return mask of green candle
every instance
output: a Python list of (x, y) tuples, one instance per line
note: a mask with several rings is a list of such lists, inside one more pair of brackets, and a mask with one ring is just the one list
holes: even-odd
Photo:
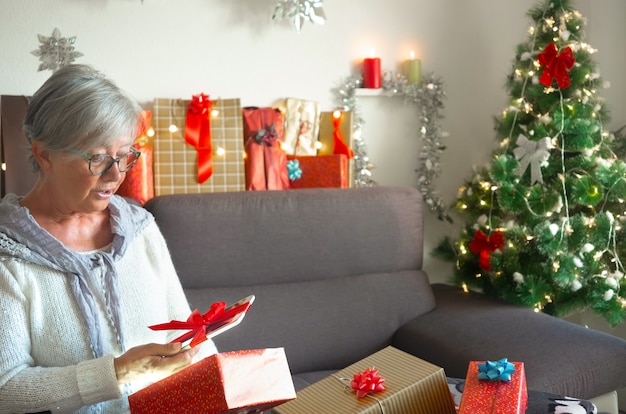
[(412, 50), (410, 53), (410, 59), (406, 60), (404, 66), (405, 72), (405, 76), (409, 84), (414, 84), (421, 85), (422, 80), (421, 77), (421, 62), (419, 59), (415, 59), (414, 53)]

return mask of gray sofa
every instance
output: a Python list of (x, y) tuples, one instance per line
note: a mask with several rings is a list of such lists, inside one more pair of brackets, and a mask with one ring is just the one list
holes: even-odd
[(423, 269), (423, 219), (434, 219), (424, 208), (421, 195), (414, 188), (382, 187), (323, 189), (158, 196), (144, 205), (155, 217), (167, 241), (176, 267), (192, 307), (204, 312), (215, 301), (232, 302), (250, 294), (256, 295), (256, 300), (241, 325), (217, 337), (216, 343), (220, 351), (284, 346), (297, 390), (390, 344), (444, 368), (448, 377), (465, 378), (469, 360), (501, 359), (525, 362), (528, 389), (587, 399), (600, 396), (626, 386), (626, 341), (579, 325), (442, 284), (431, 285)]

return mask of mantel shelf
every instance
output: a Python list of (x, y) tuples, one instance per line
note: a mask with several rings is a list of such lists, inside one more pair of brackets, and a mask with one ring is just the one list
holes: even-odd
[(354, 91), (355, 96), (361, 97), (374, 96), (372, 97), (381, 96), (385, 96), (389, 97), (394, 95), (392, 92), (384, 90), (383, 88), (374, 89), (370, 88), (355, 88)]

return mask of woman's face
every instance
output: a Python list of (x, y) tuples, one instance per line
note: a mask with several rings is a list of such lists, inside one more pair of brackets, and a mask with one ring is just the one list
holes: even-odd
[[(59, 207), (67, 212), (80, 212), (85, 213), (101, 211), (107, 208), (110, 198), (115, 193), (125, 177), (125, 172), (120, 172), (118, 163), (114, 163), (103, 175), (94, 175), (90, 172), (89, 161), (77, 153), (66, 151), (53, 158), (50, 177), (56, 200), (61, 202)], [(107, 154), (116, 159), (128, 153), (133, 142), (128, 139), (121, 139), (106, 147), (96, 147), (85, 153), (90, 157), (96, 154)]]

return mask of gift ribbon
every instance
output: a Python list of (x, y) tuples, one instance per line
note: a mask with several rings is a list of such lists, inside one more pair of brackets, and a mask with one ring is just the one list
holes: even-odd
[(166, 323), (149, 326), (151, 330), (187, 330), (189, 331), (171, 341), (173, 343), (186, 341), (192, 338), (190, 346), (193, 347), (207, 340), (207, 333), (219, 328), (229, 322), (233, 317), (242, 312), (246, 312), (252, 303), (248, 301), (240, 305), (234, 306), (227, 309), (224, 302), (214, 302), (206, 313), (200, 314), (196, 308), (191, 314), (186, 321), (171, 320), (170, 322)]
[[(349, 379), (341, 377), (335, 374), (331, 374), (332, 377), (338, 380), (344, 384), (344, 390), (351, 393), (353, 389), (352, 382), (355, 380), (350, 381)], [(381, 414), (385, 414), (384, 406), (382, 401), (366, 392), (363, 397), (371, 398), (376, 401), (381, 411)], [(353, 376), (355, 377), (363, 373), (358, 373)], [(379, 377), (381, 379), (380, 383), (385, 380)], [(382, 390), (384, 390), (384, 385), (383, 387), (381, 383)], [(376, 369), (376, 373), (378, 372)]]
[(332, 116), (332, 121), (334, 129), (333, 136), (333, 154), (337, 155), (342, 154), (346, 155), (348, 159), (354, 158), (354, 153), (352, 149), (348, 146), (347, 146), (343, 140), (342, 133), (340, 127), (343, 116), (343, 111), (335, 111)]
[[(268, 126), (266, 126), (262, 129), (258, 130), (253, 136), (257, 144), (261, 145), (265, 144), (272, 147), (278, 138), (278, 134), (275, 127), (274, 122)], [(263, 113), (263, 118), (264, 122), (263, 125), (267, 125), (267, 109)]]
[(302, 170), (299, 165), (299, 161), (296, 159), (287, 162), (287, 166), (288, 176), (290, 181), (294, 181), (300, 179), (302, 176)]
[(202, 93), (193, 96), (188, 106), (186, 118), (185, 135), (185, 141), (197, 150), (198, 177), (198, 182), (201, 184), (207, 181), (211, 176), (213, 172), (210, 120), (210, 115), (212, 107), (212, 103), (207, 95)]
[(150, 128), (152, 113), (151, 111), (143, 110), (139, 117), (137, 138), (133, 144), (133, 147), (140, 151), (141, 155), (132, 169), (126, 172), (126, 176), (118, 189), (117, 193), (122, 196), (129, 197), (137, 201), (142, 205), (154, 196), (153, 157), (153, 148), (148, 143), (148, 138), (147, 133)]
[(571, 49), (568, 45), (559, 53), (555, 44), (552, 42), (545, 47), (544, 52), (538, 54), (538, 58), (540, 65), (545, 66), (539, 81), (543, 85), (548, 87), (552, 85), (553, 80), (556, 78), (558, 87), (563, 89), (568, 87), (571, 83), (570, 77), (568, 72), (573, 66), (575, 62), (575, 58)]
[(487, 271), (491, 270), (490, 261), (491, 253), (501, 248), (504, 244), (504, 237), (501, 231), (496, 231), (489, 236), (480, 230), (477, 230), (472, 241), (468, 244), (471, 250), (474, 254), (479, 254), (479, 267)]
[(530, 164), (531, 170), (531, 185), (537, 182), (544, 184), (541, 171), (541, 164), (549, 159), (551, 144), (550, 138), (546, 137), (538, 141), (532, 141), (527, 139), (524, 135), (520, 134), (517, 140), (517, 146), (513, 151), (515, 156), (519, 161), (519, 165), (515, 172), (520, 176), (523, 175)]
[(497, 361), (490, 361), (488, 360), (484, 363), (478, 363), (478, 374), (477, 376), (479, 380), (500, 381), (511, 381), (511, 375), (515, 373), (515, 365), (509, 362), (507, 358), (503, 358)]
[(384, 379), (378, 375), (378, 370), (367, 368), (366, 370), (353, 375), (353, 379), (350, 383), (351, 389), (355, 391), (358, 398), (363, 398), (371, 392), (379, 392), (384, 391), (384, 384), (383, 386)]

